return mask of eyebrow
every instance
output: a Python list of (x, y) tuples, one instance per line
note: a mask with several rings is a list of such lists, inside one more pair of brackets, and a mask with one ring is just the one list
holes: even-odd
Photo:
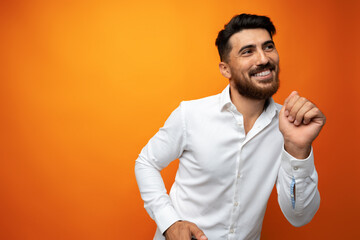
[(241, 53), (244, 49), (249, 48), (253, 48), (256, 46), (254, 45), (246, 45), (242, 47), (238, 52), (239, 53)]
[[(242, 51), (247, 48), (253, 48), (256, 46), (252, 44), (249, 45), (246, 45), (241, 48), (238, 52), (239, 53)], [(267, 40), (269, 41), (265, 41), (262, 45), (263, 46), (271, 43), (272, 44), (275, 46), (275, 42), (274, 44), (273, 40)]]
[(275, 46), (275, 44), (273, 40), (269, 40), (267, 41), (266, 41), (262, 44), (263, 46), (271, 43), (272, 44)]

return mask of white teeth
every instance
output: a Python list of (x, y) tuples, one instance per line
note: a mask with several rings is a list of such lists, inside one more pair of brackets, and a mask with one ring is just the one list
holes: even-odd
[(261, 72), (254, 75), (256, 77), (260, 77), (265, 76), (269, 74), (270, 74), (270, 70), (266, 70), (266, 71)]

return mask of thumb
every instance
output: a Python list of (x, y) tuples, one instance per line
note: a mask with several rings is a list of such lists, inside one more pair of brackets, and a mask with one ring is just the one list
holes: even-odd
[(190, 229), (191, 232), (193, 236), (195, 236), (197, 240), (208, 240), (208, 239), (205, 235), (201, 229), (199, 229), (195, 224), (191, 226)]
[(279, 121), (283, 121), (287, 119), (288, 111), (287, 112), (286, 107), (287, 106), (283, 105), (279, 113)]

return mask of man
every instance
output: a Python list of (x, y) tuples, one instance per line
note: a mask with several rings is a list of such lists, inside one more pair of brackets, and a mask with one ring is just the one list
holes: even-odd
[[(167, 120), (165, 124), (143, 149), (136, 162), (135, 171), (140, 190), (147, 212), (156, 222), (158, 227), (154, 239), (182, 240), (194, 238), (203, 240), (236, 239), (260, 239), (261, 227), (268, 199), (275, 183), (277, 188), (279, 205), (288, 221), (295, 226), (302, 226), (310, 221), (319, 207), (320, 199), (317, 187), (317, 177), (311, 145), (325, 123), (325, 117), (315, 105), (295, 92), (291, 93), (282, 106), (275, 103), (271, 97), (279, 88), (279, 57), (272, 38), (276, 29), (268, 17), (255, 15), (241, 14), (233, 18), (218, 35), (216, 42), (221, 60), (219, 66), (221, 74), (229, 79), (229, 86), (220, 94), (197, 100), (182, 102)], [(180, 159), (176, 179), (168, 196), (159, 171), (176, 158)]]

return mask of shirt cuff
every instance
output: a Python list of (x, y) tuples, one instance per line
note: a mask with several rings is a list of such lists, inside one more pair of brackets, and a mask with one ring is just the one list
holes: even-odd
[(177, 213), (173, 207), (174, 206), (169, 205), (157, 211), (155, 215), (155, 220), (158, 227), (162, 234), (174, 223), (177, 221), (182, 220)]
[(311, 146), (311, 151), (309, 155), (306, 159), (298, 159), (289, 154), (283, 147), (283, 149), (281, 159), (281, 165), (282, 167), (289, 176), (292, 176), (296, 178), (305, 178), (312, 175), (312, 174), (315, 170), (314, 161), (313, 151), (313, 149)]

